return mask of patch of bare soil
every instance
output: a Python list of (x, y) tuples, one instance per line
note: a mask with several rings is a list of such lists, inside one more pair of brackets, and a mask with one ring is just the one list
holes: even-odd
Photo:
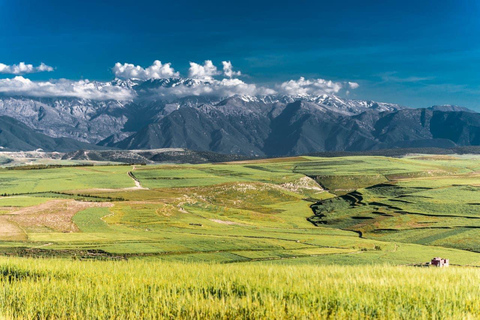
[(75, 232), (79, 231), (78, 227), (73, 223), (72, 218), (77, 212), (93, 207), (110, 207), (114, 204), (105, 202), (83, 202), (72, 200), (53, 200), (36, 206), (28, 207), (13, 211), (8, 214), (4, 215), (7, 220), (16, 224), (22, 228), (29, 230), (36, 230), (40, 231), (45, 229), (60, 232)]
[(9, 221), (5, 216), (0, 216), (0, 239), (5, 240), (26, 240), (27, 238), (26, 234), (25, 233), (19, 226), (14, 223)]
[(231, 221), (223, 220), (213, 219), (211, 219), (209, 220), (220, 224), (233, 225), (241, 225), (243, 224)]
[(319, 186), (319, 185), (316, 181), (309, 177), (305, 176), (295, 181), (283, 184), (280, 186), (290, 191), (296, 192), (304, 190), (312, 190), (318, 192), (324, 192), (325, 190)]

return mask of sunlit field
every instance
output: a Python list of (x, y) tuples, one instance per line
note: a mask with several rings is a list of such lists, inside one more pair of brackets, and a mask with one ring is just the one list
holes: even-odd
[(477, 284), (480, 274), (480, 270), (473, 268), (425, 268), (378, 266), (285, 266), (262, 263), (257, 265), (246, 264), (236, 265), (134, 261), (117, 262), (11, 259), (0, 259), (1, 284), (0, 299), (0, 314), (5, 317), (42, 318), (137, 318), (286, 319), (353, 318), (416, 319), (474, 318), (480, 314), (480, 289)]
[[(305, 157), (195, 165), (102, 166), (8, 169), (0, 170), (1, 189), (0, 206), (0, 273), (0, 315), (7, 318), (266, 318), (377, 318), (392, 319), (473, 318), (479, 315), (478, 286), (480, 259), (480, 202), (477, 194), (480, 190), (479, 165), (476, 156), (411, 156), (402, 158), (368, 157), (325, 158)], [(425, 267), (425, 263), (438, 256), (450, 259), (451, 268)]]

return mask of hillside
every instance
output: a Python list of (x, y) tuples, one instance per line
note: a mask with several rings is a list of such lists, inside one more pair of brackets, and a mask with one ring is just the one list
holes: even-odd
[(12, 118), (4, 116), (0, 116), (0, 146), (3, 151), (29, 151), (39, 149), (46, 151), (69, 151), (81, 149), (100, 149), (101, 147), (68, 138), (53, 138), (35, 131), (24, 124)]
[[(155, 317), (237, 317), (267, 315), (272, 318), (307, 317), (314, 313), (329, 317), (355, 314), (361, 317), (409, 318), (417, 316), (463, 318), (479, 312), (474, 303), (480, 260), (479, 179), (480, 168), (478, 155), (417, 155), (398, 158), (377, 156), (323, 157), (298, 157), (226, 162), (210, 164), (118, 165), (82, 165), (59, 167), (19, 166), (2, 169), (0, 232), (0, 282), (5, 290), (0, 293), (0, 313), (31, 318), (39, 314), (62, 318), (67, 311), (82, 317), (129, 317), (132, 313)], [(427, 268), (426, 262), (437, 256), (450, 259), (451, 268)], [(111, 153), (90, 151), (69, 154), (73, 158), (114, 157)], [(170, 307), (180, 300), (193, 306), (188, 308)]]
[(406, 109), (382, 112), (368, 111), (352, 116), (330, 111), (318, 110), (316, 106), (306, 102), (298, 101), (286, 105), (274, 118), (268, 113), (248, 117), (244, 115), (228, 115), (213, 109), (207, 114), (195, 108), (184, 108), (173, 112), (156, 123), (149, 125), (127, 139), (109, 145), (114, 147), (127, 149), (181, 147), (197, 150), (208, 150), (221, 153), (268, 156), (279, 156), (305, 154), (315, 152), (342, 151), (362, 151), (401, 148), (454, 148), (460, 146), (480, 146), (480, 114), (471, 112), (457, 111), (436, 111), (429, 109)]
[(0, 115), (12, 117), (34, 129), (42, 133), (55, 138), (64, 137), (90, 143), (113, 144), (140, 130), (151, 123), (155, 123), (176, 110), (186, 108), (197, 108), (206, 114), (211, 110), (217, 110), (226, 115), (245, 115), (249, 118), (259, 112), (263, 114), (270, 112), (274, 109), (283, 108), (286, 104), (298, 100), (308, 101), (322, 109), (349, 114), (355, 114), (370, 109), (379, 111), (394, 110), (401, 107), (393, 104), (364, 101), (347, 100), (334, 96), (278, 96), (214, 95), (197, 95), (176, 97), (164, 96), (157, 96), (159, 91), (177, 88), (193, 89), (199, 86), (214, 86), (210, 82), (197, 79), (181, 78), (170, 78), (168, 79), (153, 79), (144, 81), (115, 79), (114, 81), (102, 83), (98, 82), (91, 83), (100, 87), (107, 86), (130, 91), (135, 98), (124, 100), (120, 95), (118, 99), (100, 100), (80, 98), (56, 97), (35, 97), (0, 94)]
[(8, 183), (0, 185), (0, 206), (3, 211), (0, 239), (6, 241), (0, 249), (0, 253), (12, 255), (69, 257), (73, 255), (87, 259), (140, 259), (146, 257), (173, 260), (232, 262), (275, 261), (323, 264), (335, 263), (348, 264), (390, 263), (397, 264), (422, 264), (429, 256), (447, 256), (456, 264), (478, 264), (480, 248), (478, 209), (476, 194), (478, 187), (478, 156), (417, 155), (404, 158), (366, 157), (327, 158), (303, 157), (226, 162), (211, 164), (126, 165), (106, 166), (95, 165), (60, 167), (10, 167), (2, 170), (2, 176)]

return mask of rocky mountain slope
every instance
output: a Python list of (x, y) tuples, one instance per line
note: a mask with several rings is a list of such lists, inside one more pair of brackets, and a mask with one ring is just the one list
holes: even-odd
[(68, 138), (54, 138), (35, 131), (17, 120), (10, 117), (0, 116), (0, 150), (5, 151), (20, 151), (24, 150), (28, 151), (32, 150), (41, 149), (45, 151), (68, 151), (82, 149), (100, 149), (101, 147), (87, 143)]
[(63, 97), (49, 98), (36, 98), (32, 97), (0, 95), (0, 115), (12, 117), (24, 123), (33, 129), (55, 138), (62, 137), (70, 138), (89, 143), (96, 143), (105, 140), (102, 144), (111, 144), (123, 139), (139, 130), (148, 124), (158, 122), (164, 117), (181, 108), (198, 108), (207, 114), (212, 108), (227, 115), (242, 114), (249, 115), (265, 113), (297, 100), (309, 101), (322, 109), (349, 114), (356, 114), (368, 109), (374, 109), (379, 111), (394, 110), (401, 107), (393, 104), (385, 104), (365, 101), (345, 100), (332, 95), (308, 96), (227, 96), (202, 94), (182, 96), (162, 95), (163, 90), (170, 90), (178, 88), (191, 88), (201, 82), (202, 86), (208, 85), (208, 80), (173, 78), (169, 79), (158, 79), (142, 81), (138, 80), (113, 80), (111, 85), (127, 88), (135, 92), (135, 98), (130, 100), (98, 100)]
[(398, 148), (423, 148), (428, 147), (451, 148), (457, 146), (480, 145), (480, 113), (457, 111), (436, 111), (429, 109), (406, 109), (378, 112), (374, 110), (368, 110), (358, 114), (348, 115), (330, 110), (319, 109), (317, 105), (302, 101), (295, 101), (279, 109), (273, 109), (269, 112), (247, 116), (243, 114), (227, 114), (212, 108), (207, 114), (196, 108), (183, 108), (175, 111), (124, 140), (109, 146), (126, 149), (180, 147), (196, 150), (209, 150), (214, 152), (266, 156), (277, 156), (301, 154), (325, 151), (356, 151)]
[[(18, 150), (31, 150), (37, 148), (48, 150), (61, 150), (94, 149), (78, 142), (96, 144), (102, 148), (133, 149), (182, 148), (200, 151), (251, 156), (279, 156), (328, 151), (351, 151), (374, 150), (389, 148), (436, 147), (447, 148), (480, 144), (480, 114), (465, 108), (454, 106), (436, 106), (424, 109), (412, 109), (393, 104), (344, 99), (332, 94), (312, 95), (232, 95), (210, 94), (206, 91), (198, 93), (194, 90), (200, 80), (203, 88), (209, 85), (208, 80), (172, 78), (149, 80), (114, 80), (111, 85), (131, 89), (136, 93), (131, 100), (95, 100), (72, 98), (43, 98), (0, 96), (0, 114), (24, 123), (23, 130), (31, 130), (32, 138), (41, 134), (43, 138), (33, 143), (29, 137), (12, 135), (3, 147)], [(181, 94), (186, 88), (190, 89), (189, 94)], [(13, 142), (13, 136), (19, 138)]]

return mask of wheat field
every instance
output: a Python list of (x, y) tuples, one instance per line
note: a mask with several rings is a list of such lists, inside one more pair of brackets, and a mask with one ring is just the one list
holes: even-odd
[(175, 318), (192, 319), (206, 318), (217, 319), (317, 319), (368, 318), (391, 319), (444, 319), (477, 318), (480, 314), (480, 288), (478, 284), (480, 269), (466, 267), (426, 268), (381, 265), (371, 266), (328, 266), (249, 264), (238, 265), (228, 264), (208, 264), (141, 261), (74, 261), (50, 259), (2, 258), (0, 262), (0, 315), (5, 318), (48, 319), (171, 319)]

